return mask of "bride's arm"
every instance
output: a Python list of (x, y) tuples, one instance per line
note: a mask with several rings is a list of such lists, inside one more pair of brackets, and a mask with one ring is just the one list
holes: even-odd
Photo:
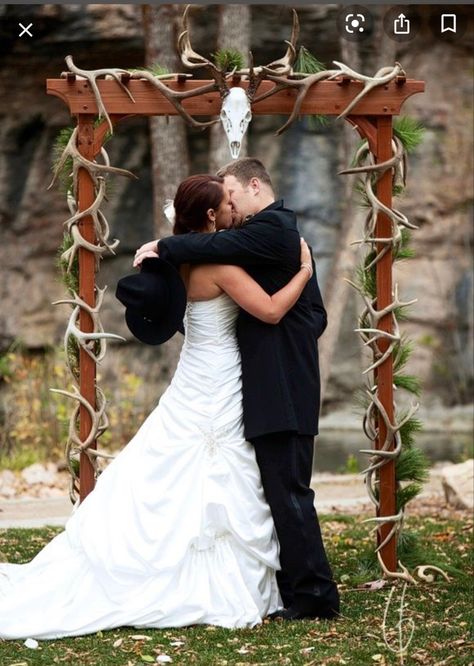
[(281, 319), (295, 304), (312, 275), (311, 256), (305, 241), (301, 240), (301, 268), (283, 288), (271, 296), (247, 273), (240, 267), (229, 265), (218, 265), (214, 267), (213, 276), (216, 284), (224, 291), (242, 308), (258, 319), (271, 324), (278, 324)]

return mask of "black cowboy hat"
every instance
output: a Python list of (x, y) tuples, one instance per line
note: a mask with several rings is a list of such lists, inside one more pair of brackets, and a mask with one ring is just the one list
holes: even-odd
[(186, 290), (179, 273), (173, 265), (157, 257), (144, 259), (141, 265), (141, 272), (122, 277), (118, 282), (116, 290), (116, 296), (126, 307), (125, 318), (129, 329), (137, 339), (147, 344), (158, 345), (168, 340), (178, 329), (183, 332), (182, 323), (186, 305)]

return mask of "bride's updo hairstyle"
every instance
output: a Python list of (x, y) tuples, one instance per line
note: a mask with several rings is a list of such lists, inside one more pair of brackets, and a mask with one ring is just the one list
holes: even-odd
[(224, 181), (222, 177), (204, 174), (190, 176), (180, 183), (174, 199), (175, 219), (173, 234), (178, 235), (193, 231), (202, 232), (208, 230), (209, 220), (207, 214), (208, 209), (216, 210), (220, 205), (224, 197), (223, 185)]

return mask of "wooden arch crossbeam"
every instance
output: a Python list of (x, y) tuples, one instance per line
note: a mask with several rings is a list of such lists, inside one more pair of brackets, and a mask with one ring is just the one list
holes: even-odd
[[(411, 95), (424, 92), (424, 82), (399, 76), (387, 83), (373, 89), (360, 99), (346, 118), (368, 142), (376, 162), (384, 162), (392, 158), (392, 118), (399, 114), (404, 103)], [(88, 82), (70, 73), (63, 79), (47, 79), (47, 93), (59, 97), (78, 120), (78, 147), (81, 154), (91, 162), (99, 153), (109, 127), (106, 120), (94, 128), (94, 121), (99, 112), (94, 94)], [(97, 84), (105, 108), (114, 124), (129, 116), (155, 116), (177, 115), (178, 111), (161, 92), (143, 80), (133, 80), (124, 75), (121, 80), (133, 95), (133, 101), (115, 80), (98, 80)], [(364, 85), (345, 76), (336, 79), (320, 81), (309, 89), (302, 103), (299, 115), (323, 115), (338, 116), (361, 91)], [(395, 465), (393, 460), (380, 468), (380, 506), (376, 514), (381, 518), (396, 515), (395, 498), (396, 494)], [(95, 257), (88, 249), (79, 248), (79, 295), (91, 308), (95, 306)], [(296, 98), (295, 89), (285, 89), (252, 104), (252, 113), (256, 115), (272, 115), (291, 114)], [(389, 419), (393, 421), (393, 361), (391, 353), (377, 369), (378, 398), (383, 406)], [(377, 264), (377, 309), (381, 310), (392, 302), (392, 253), (389, 249)], [(183, 100), (183, 107), (192, 116), (211, 116), (219, 114), (222, 100), (218, 92), (208, 92)], [(96, 385), (96, 368), (94, 360), (80, 349), (80, 393), (91, 405), (95, 405)], [(397, 568), (396, 538), (387, 539), (391, 526), (385, 522), (378, 531), (378, 544), (388, 541), (379, 552), (388, 571), (395, 572)], [(80, 168), (78, 182), (78, 211), (88, 210), (94, 200), (94, 184), (85, 169)], [(81, 452), (80, 469), (80, 500), (84, 499), (94, 486), (94, 471), (88, 456)], [(377, 182), (377, 198), (390, 209), (392, 202), (392, 174), (389, 168)], [(193, 80), (179, 75), (174, 79), (165, 82), (171, 89), (185, 92), (205, 85), (209, 81)], [(376, 238), (388, 238), (391, 234), (391, 222), (387, 215), (380, 211), (377, 219)], [(80, 411), (80, 439), (85, 440), (91, 431), (92, 425), (90, 414), (82, 405)], [(96, 241), (92, 219), (84, 216), (79, 223), (82, 236), (92, 244)], [(81, 309), (79, 322), (82, 332), (92, 332), (93, 323), (86, 310)], [(388, 314), (379, 320), (378, 329), (392, 333), (392, 317)], [(386, 437), (385, 426), (381, 421), (377, 438), (374, 444), (376, 449), (380, 449)], [(261, 97), (275, 86), (271, 81), (262, 81), (258, 90)], [(248, 82), (235, 75), (231, 84), (247, 88)], [(388, 340), (380, 340), (379, 347), (382, 353), (388, 348)]]

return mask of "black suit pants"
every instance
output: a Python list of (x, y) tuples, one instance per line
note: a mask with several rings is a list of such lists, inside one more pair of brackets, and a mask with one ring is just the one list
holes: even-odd
[(280, 545), (280, 555), (281, 571), (276, 575), (285, 608), (293, 604), (303, 609), (332, 609), (339, 612), (339, 596), (325, 551), (314, 503), (314, 493), (310, 487), (312, 467), (314, 437), (288, 432), (282, 432), (251, 439), (255, 449), (265, 495), (271, 509)]

